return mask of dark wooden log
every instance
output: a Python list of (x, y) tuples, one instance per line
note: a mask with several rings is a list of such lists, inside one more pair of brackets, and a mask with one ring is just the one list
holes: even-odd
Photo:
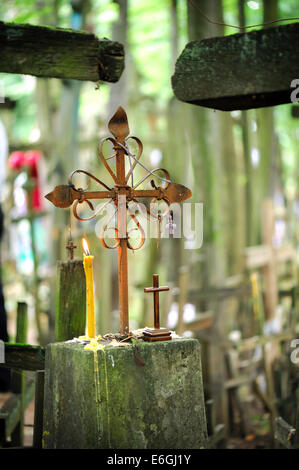
[(299, 105), (293, 105), (291, 109), (291, 113), (293, 118), (299, 118)]
[(99, 39), (93, 34), (86, 32), (67, 29), (0, 22), (0, 72), (34, 75), (40, 77), (50, 77), (81, 80), (116, 82), (120, 77), (124, 68), (124, 49), (122, 44), (105, 39)]
[(57, 269), (57, 283), (55, 327), (55, 342), (66, 341), (85, 334), (86, 316), (86, 283), (83, 262), (79, 260), (74, 260), (66, 263), (58, 262)]
[[(4, 103), (0, 102), (0, 110), (12, 110), (14, 109), (16, 105), (16, 101), (9, 98), (10, 97), (5, 97)], [(32, 149), (32, 146), (31, 147)]]
[(286, 103), (291, 103), (291, 94), (294, 89), (290, 87), (292, 80), (299, 77), (299, 23), (286, 25), (222, 37), (216, 37), (188, 43), (176, 63), (175, 72), (172, 78), (172, 85), (175, 95), (179, 100), (193, 104), (227, 111), (271, 106)]
[(13, 343), (5, 343), (5, 363), (0, 363), (0, 367), (15, 369), (20, 370), (30, 370), (34, 371), (39, 370), (44, 370), (45, 362), (45, 349), (39, 346), (35, 346)]

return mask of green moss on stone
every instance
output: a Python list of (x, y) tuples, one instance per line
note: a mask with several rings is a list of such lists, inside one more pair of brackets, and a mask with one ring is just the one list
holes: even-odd
[(139, 343), (138, 348), (139, 355), (145, 364), (142, 368), (135, 359), (134, 344), (123, 348), (114, 348), (108, 347), (95, 353), (91, 351), (84, 351), (82, 345), (71, 343), (58, 343), (48, 346), (46, 366), (45, 429), (51, 433), (45, 437), (45, 448), (197, 448), (206, 443), (206, 427), (202, 385), (199, 343), (195, 340), (182, 339), (168, 342), (154, 343)]

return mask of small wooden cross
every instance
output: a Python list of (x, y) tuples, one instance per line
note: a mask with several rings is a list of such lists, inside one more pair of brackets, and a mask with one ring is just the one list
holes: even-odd
[(154, 301), (154, 329), (146, 328), (143, 333), (143, 339), (150, 342), (159, 341), (171, 340), (171, 332), (164, 328), (160, 328), (159, 307), (159, 293), (163, 291), (169, 291), (169, 286), (163, 286), (159, 287), (159, 278), (158, 274), (153, 274), (153, 287), (144, 288), (144, 293), (153, 293)]
[(74, 250), (78, 247), (75, 245), (74, 244), (72, 240), (69, 240), (69, 242), (67, 246), (66, 247), (67, 251), (68, 249), (69, 251), (70, 260), (73, 260), (74, 256)]

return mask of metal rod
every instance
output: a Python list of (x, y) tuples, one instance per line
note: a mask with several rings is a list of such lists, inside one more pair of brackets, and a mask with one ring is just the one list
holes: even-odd
[[(118, 204), (117, 221), (118, 234), (120, 241), (118, 248), (118, 262), (119, 284), (119, 296), (120, 318), (120, 334), (124, 335), (129, 333), (129, 324), (128, 301), (128, 276), (127, 253), (127, 234), (126, 211), (126, 193), (122, 194), (122, 190), (120, 188), (117, 204)], [(125, 161), (124, 150), (120, 147), (117, 148), (116, 163), (116, 168), (117, 184), (121, 186), (126, 186)], [(124, 139), (119, 135), (119, 142), (124, 145)]]
[[(154, 291), (154, 327), (155, 329), (159, 329), (160, 328), (159, 313), (159, 291)], [(159, 286), (159, 276), (156, 274), (154, 274), (153, 277), (153, 286), (154, 288), (158, 288)]]

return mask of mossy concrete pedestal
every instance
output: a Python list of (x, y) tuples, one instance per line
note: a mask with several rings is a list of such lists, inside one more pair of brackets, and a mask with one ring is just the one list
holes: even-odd
[(126, 347), (108, 347), (95, 353), (91, 351), (85, 351), (82, 345), (77, 343), (57, 343), (48, 345), (46, 353), (46, 363), (43, 442), (44, 448), (55, 448), (152, 449), (183, 449), (205, 447), (207, 438), (199, 343), (193, 339), (178, 339), (173, 341), (150, 343), (143, 342)]

